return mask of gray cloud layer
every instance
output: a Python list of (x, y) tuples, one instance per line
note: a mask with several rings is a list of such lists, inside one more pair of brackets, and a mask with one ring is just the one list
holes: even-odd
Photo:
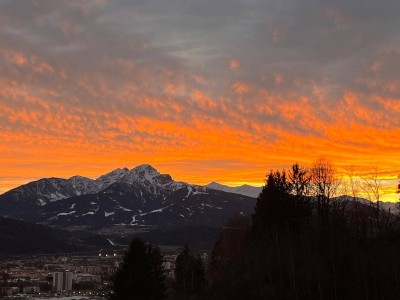
[[(114, 0), (61, 1), (45, 0), (1, 0), (0, 5), (0, 96), (0, 125), (3, 131), (74, 138), (105, 142), (110, 137), (100, 134), (107, 131), (115, 132), (114, 140), (127, 143), (135, 138), (161, 144), (170, 141), (171, 135), (143, 129), (121, 130), (121, 121), (134, 126), (132, 119), (143, 117), (197, 128), (199, 120), (218, 128), (224, 126), (238, 130), (240, 137), (244, 140), (250, 137), (264, 147), (266, 142), (276, 143), (288, 134), (305, 135), (321, 138), (330, 134), (326, 128), (334, 123), (354, 122), (358, 125), (390, 130), (400, 125), (398, 101), (400, 94), (400, 19), (397, 15), (400, 10), (400, 2), (393, 0), (379, 2), (375, 0), (353, 1), (282, 0), (278, 1), (246, 0), (215, 1), (207, 0)], [(183, 147), (190, 147), (190, 143), (182, 137), (185, 133), (180, 132), (173, 135)], [(355, 140), (343, 138), (343, 145), (353, 145)]]

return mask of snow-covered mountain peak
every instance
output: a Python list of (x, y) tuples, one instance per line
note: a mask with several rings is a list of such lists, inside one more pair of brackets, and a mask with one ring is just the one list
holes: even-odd
[(205, 186), (205, 187), (216, 190), (243, 195), (255, 198), (257, 198), (261, 191), (262, 191), (262, 187), (258, 187), (252, 186), (246, 184), (241, 186), (236, 187), (232, 187), (215, 182), (211, 182), (211, 183)]
[(130, 172), (128, 168), (124, 168), (122, 169), (118, 168), (106, 174), (101, 176), (95, 180), (99, 188), (99, 190), (102, 190), (123, 178), (126, 174)]
[(206, 187), (219, 190), (228, 186), (225, 186), (216, 182), (212, 182), (207, 185), (206, 186)]
[(146, 164), (143, 164), (136, 167), (129, 171), (130, 174), (129, 177), (134, 177), (142, 181), (146, 180), (150, 182), (153, 182), (155, 178), (161, 175), (155, 168), (150, 165)]
[(95, 181), (89, 178), (88, 178), (81, 176), (74, 176), (68, 179), (68, 180), (71, 184), (73, 189), (74, 189), (76, 195), (88, 194), (97, 193), (99, 190), (99, 188)]
[(68, 179), (68, 180), (73, 186), (81, 182), (91, 182), (95, 181), (89, 178), (77, 175), (75, 176), (73, 176)]
[(118, 168), (114, 170), (101, 176), (95, 180), (98, 180), (106, 178), (112, 178), (121, 176), (127, 173), (130, 170), (127, 168), (122, 168), (124, 169)]
[(172, 177), (168, 174), (162, 174), (158, 172), (155, 168), (148, 164), (144, 164), (136, 167), (130, 170), (120, 181), (130, 185), (139, 185), (152, 193), (169, 193), (191, 185), (183, 182), (178, 182), (174, 181)]

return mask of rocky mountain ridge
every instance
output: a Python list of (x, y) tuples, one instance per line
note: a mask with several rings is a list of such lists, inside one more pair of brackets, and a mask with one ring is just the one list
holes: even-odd
[(252, 214), (255, 203), (255, 198), (235, 193), (226, 192), (211, 187), (194, 185), (182, 182), (174, 181), (169, 174), (161, 174), (154, 168), (148, 164), (131, 169), (117, 169), (94, 180), (85, 177), (75, 176), (68, 179), (49, 178), (32, 182), (10, 191), (0, 196), (0, 214), (32, 222), (65, 228), (81, 227), (91, 230), (120, 226), (159, 228), (173, 228), (181, 226), (202, 225), (213, 227), (221, 227), (233, 214)]

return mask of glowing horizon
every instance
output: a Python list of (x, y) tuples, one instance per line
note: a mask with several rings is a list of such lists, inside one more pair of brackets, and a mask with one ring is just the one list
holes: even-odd
[(365, 1), (360, 5), (346, 1), (323, 3), (319, 1), (301, 1), (297, 5), (290, 1), (237, 1), (224, 5), (210, 1), (175, 1), (167, 5), (164, 1), (116, 1), (98, 0), (76, 1), (23, 1), (17, 0), (0, 3), (0, 193), (30, 181), (46, 177), (67, 178), (78, 175), (94, 178), (119, 167), (132, 167), (144, 163), (151, 164), (162, 173), (169, 173), (177, 180), (198, 184), (206, 184), (213, 181), (231, 185), (242, 183), (262, 185), (269, 169), (289, 168), (294, 162), (309, 167), (319, 156), (331, 159), (341, 174), (354, 165), (355, 175), (367, 174), (374, 166), (378, 167), (385, 186), (385, 199), (397, 202), (396, 181), (400, 168), (400, 22), (396, 13), (400, 8), (400, 4), (394, 1), (383, 6), (375, 1)]
[[(165, 170), (168, 166), (161, 165), (165, 172), (159, 172), (162, 174), (168, 174), (172, 176), (174, 180), (186, 182), (190, 184), (205, 185), (214, 182), (233, 187), (237, 186), (246, 185), (260, 187), (265, 185), (265, 180), (261, 181), (223, 181), (223, 179), (219, 180), (204, 180), (196, 181), (197, 177), (193, 177), (193, 181), (188, 181), (180, 178), (187, 178), (187, 173), (184, 173), (178, 178)], [(396, 187), (398, 179), (380, 175), (376, 177), (381, 183), (380, 193), (381, 201), (388, 202), (398, 202), (399, 198)], [(55, 177), (67, 179), (75, 175), (83, 176), (82, 174), (74, 174), (74, 175), (65, 177), (61, 176), (50, 176), (38, 178), (26, 178), (18, 182), (11, 181), (6, 183), (13, 187), (3, 190), (3, 186), (8, 187), (8, 185), (0, 186), (0, 195), (9, 190), (19, 186), (39, 179), (46, 178)], [(353, 174), (353, 180), (359, 184), (356, 188), (354, 192), (360, 197), (367, 199), (369, 198), (365, 191), (359, 186), (370, 173), (362, 173), (357, 175)], [(348, 180), (348, 169), (342, 175), (337, 169), (338, 178), (343, 182), (343, 186), (339, 190), (338, 195), (346, 194), (351, 196), (352, 192), (350, 189)], [(88, 178), (95, 179), (103, 175), (116, 169), (116, 168), (94, 176), (84, 176)], [(289, 171), (289, 167), (284, 170)], [(264, 177), (266, 176), (269, 171), (267, 171)], [(122, 166), (121, 169), (127, 166)]]

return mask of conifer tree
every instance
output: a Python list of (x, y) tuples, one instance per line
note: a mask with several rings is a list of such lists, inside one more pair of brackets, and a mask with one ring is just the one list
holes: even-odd
[(278, 171), (274, 172), (272, 171), (267, 175), (266, 184), (258, 197), (255, 209), (255, 213), (253, 215), (253, 230), (262, 231), (272, 224), (282, 223), (286, 223), (287, 217), (287, 206), (290, 205), (290, 186), (287, 180), (285, 171)]
[(189, 248), (188, 244), (185, 245), (182, 251), (178, 256), (176, 260), (175, 271), (176, 285), (177, 297), (180, 299), (199, 299), (204, 292), (205, 288), (205, 273), (204, 266), (202, 260), (200, 256), (193, 253)]
[(165, 273), (163, 266), (163, 257), (158, 247), (154, 247), (150, 244), (146, 244), (142, 239), (135, 238), (130, 244), (123, 261), (115, 276), (113, 284), (114, 286), (114, 293), (111, 298), (113, 300), (123, 300), (142, 299), (151, 300), (164, 299), (166, 298)]

